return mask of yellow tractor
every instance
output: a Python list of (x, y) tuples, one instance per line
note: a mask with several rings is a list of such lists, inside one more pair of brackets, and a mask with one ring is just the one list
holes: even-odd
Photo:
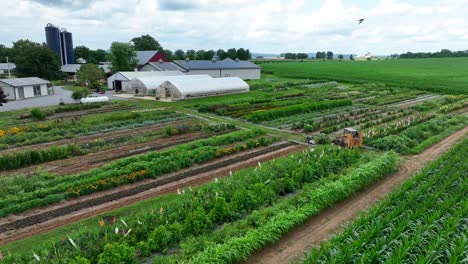
[(344, 134), (341, 135), (335, 139), (333, 143), (338, 146), (343, 147), (352, 148), (357, 147), (361, 147), (363, 143), (363, 133), (356, 130), (357, 129), (351, 128), (345, 128), (344, 130)]

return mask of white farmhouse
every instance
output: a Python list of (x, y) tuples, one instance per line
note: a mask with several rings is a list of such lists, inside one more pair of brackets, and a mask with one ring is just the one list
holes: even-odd
[(26, 78), (18, 78), (4, 79), (0, 79), (0, 86), (3, 90), (5, 95), (7, 96), (6, 99), (11, 100), (18, 100), (28, 98), (43, 96), (48, 95), (48, 86), (51, 82), (35, 77), (28, 77)]

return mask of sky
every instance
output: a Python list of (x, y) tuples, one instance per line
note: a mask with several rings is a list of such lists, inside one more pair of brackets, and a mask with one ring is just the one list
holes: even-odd
[[(347, 53), (362, 54), (369, 52), (380, 55), (413, 51), (437, 51), (444, 48), (455, 50), (468, 50), (468, 19), (464, 19), (468, 13), (468, 0), (415, 0), (411, 1), (389, 0), (220, 0), (79, 0), (1, 0), (0, 5), (0, 43), (10, 47), (13, 41), (20, 39), (28, 39), (38, 42), (45, 42), (44, 26), (48, 23), (55, 24), (73, 33), (74, 46), (83, 45), (93, 49), (101, 48), (107, 50), (113, 41), (127, 42), (134, 37), (149, 34), (159, 41), (164, 48), (173, 50), (178, 49), (209, 49), (248, 48), (253, 52), (270, 53), (332, 51), (336, 53)], [(362, 18), (366, 19), (360, 26), (357, 20)]]

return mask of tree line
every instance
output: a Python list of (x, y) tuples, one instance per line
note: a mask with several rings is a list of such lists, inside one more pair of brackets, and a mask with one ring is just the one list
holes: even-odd
[(404, 53), (399, 55), (399, 58), (403, 59), (416, 58), (433, 58), (454, 57), (468, 57), (468, 50), (462, 51), (452, 51), (448, 49), (442, 49), (441, 51), (435, 52), (415, 52), (417, 53), (410, 52)]

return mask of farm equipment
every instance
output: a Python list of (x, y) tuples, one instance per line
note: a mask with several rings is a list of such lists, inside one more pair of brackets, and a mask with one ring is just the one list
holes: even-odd
[(343, 147), (352, 148), (357, 147), (361, 147), (363, 143), (363, 133), (356, 130), (357, 129), (351, 128), (344, 128), (344, 133), (335, 139), (333, 143), (338, 146)]

